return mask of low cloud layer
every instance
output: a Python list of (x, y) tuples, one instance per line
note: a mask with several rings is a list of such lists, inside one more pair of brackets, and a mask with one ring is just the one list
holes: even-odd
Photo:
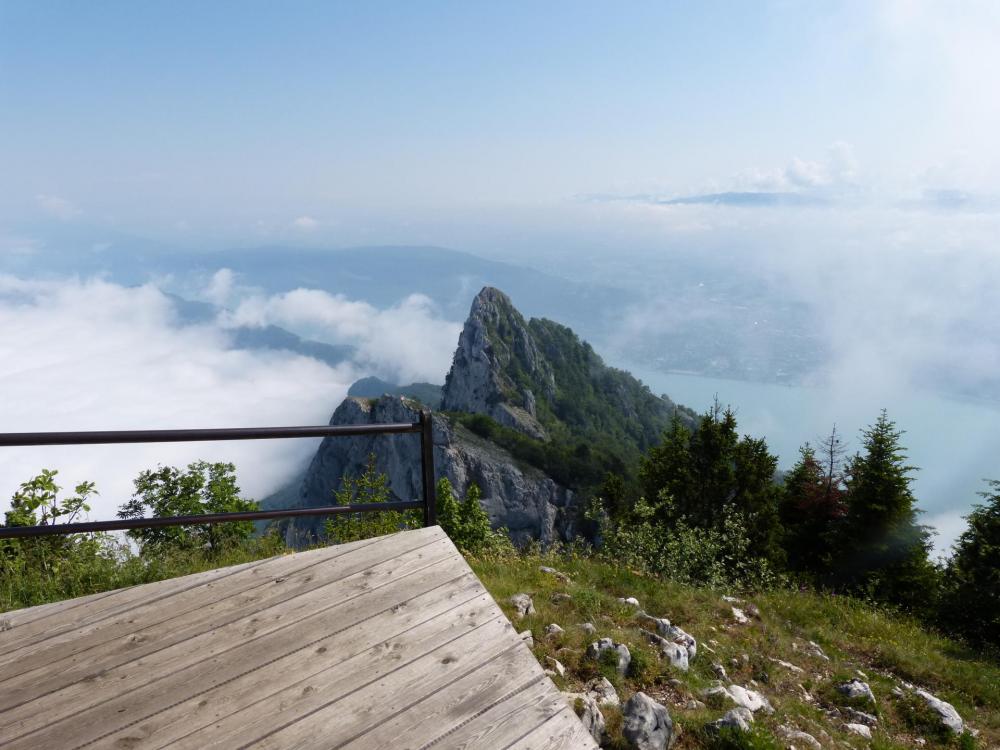
[[(314, 289), (298, 289), (271, 296), (251, 292), (239, 298), (232, 311), (220, 317), (221, 325), (259, 327), (270, 325), (285, 327), (303, 336), (331, 343), (356, 345), (358, 351), (357, 362), (359, 366), (388, 380), (403, 383), (417, 381), (441, 382), (450, 364), (461, 328), (461, 324), (443, 320), (434, 302), (425, 295), (413, 294), (388, 309), (380, 310), (366, 302), (349, 299), (345, 296)], [(216, 274), (208, 287), (218, 300), (219, 288), (227, 284), (231, 274), (224, 269)]]
[[(372, 371), (442, 381), (446, 370), (445, 341), (453, 351), (457, 336), (456, 325), (435, 318), (426, 301), (413, 297), (384, 312), (368, 305), (301, 290), (274, 299), (254, 298), (237, 307), (231, 317), (200, 325), (181, 325), (173, 301), (153, 286), (129, 288), (99, 280), (36, 281), (0, 275), (0, 430), (21, 431), (259, 426), (326, 423), (353, 380)], [(0, 511), (5, 510), (16, 486), (45, 468), (59, 469), (59, 483), (68, 488), (83, 480), (96, 480), (100, 493), (90, 517), (108, 520), (131, 493), (131, 482), (141, 470), (163, 464), (182, 465), (197, 459), (235, 461), (244, 493), (259, 499), (286, 484), (314, 452), (316, 440), (0, 449)], [(319, 328), (329, 324), (335, 334), (347, 337), (363, 352), (357, 361), (334, 367), (291, 353), (232, 349), (229, 327), (236, 320), (248, 324), (281, 321)], [(222, 275), (211, 292), (225, 295), (226, 278)], [(438, 350), (429, 353), (427, 340)]]

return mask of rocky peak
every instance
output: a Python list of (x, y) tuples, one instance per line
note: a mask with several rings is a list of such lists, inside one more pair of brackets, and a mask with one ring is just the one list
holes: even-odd
[(548, 435), (536, 415), (538, 399), (552, 400), (555, 390), (555, 382), (551, 366), (539, 351), (525, 319), (504, 293), (492, 287), (485, 287), (475, 298), (461, 334), (452, 366), (445, 383), (442, 396), (442, 408), (447, 411), (486, 414), (499, 423), (520, 431), (534, 438), (546, 439)]

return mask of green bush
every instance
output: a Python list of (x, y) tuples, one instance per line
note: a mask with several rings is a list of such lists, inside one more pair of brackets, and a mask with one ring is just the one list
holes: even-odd
[(492, 530), (488, 517), (480, 502), (481, 494), (477, 485), (471, 483), (463, 500), (458, 499), (449, 480), (443, 477), (436, 486), (437, 510), (439, 524), (459, 549), (470, 554), (480, 555), (513, 553), (514, 549), (505, 529)]
[(684, 584), (705, 585), (719, 588), (764, 589), (783, 584), (783, 578), (775, 572), (767, 560), (754, 554), (744, 517), (731, 507), (726, 509), (720, 526), (716, 528), (693, 527), (681, 519), (670, 523), (652, 519), (653, 510), (640, 499), (633, 511), (633, 519), (606, 522), (602, 535), (601, 558)]
[[(132, 498), (120, 507), (118, 517), (124, 519), (197, 515), (254, 511), (260, 508), (257, 502), (240, 496), (240, 489), (236, 482), (235, 467), (232, 463), (213, 463), (200, 461), (189, 464), (186, 471), (167, 466), (142, 472), (134, 482), (135, 490)], [(133, 529), (126, 533), (138, 543), (144, 555), (165, 554), (179, 549), (188, 550), (202, 549), (217, 555), (227, 548), (241, 544), (252, 536), (254, 528), (252, 521)]]

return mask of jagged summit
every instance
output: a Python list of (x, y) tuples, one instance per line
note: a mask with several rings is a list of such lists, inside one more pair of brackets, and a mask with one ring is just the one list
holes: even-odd
[(657, 396), (629, 373), (608, 367), (588, 343), (581, 341), (571, 329), (546, 319), (526, 320), (503, 291), (487, 286), (474, 299), (442, 393), (442, 410), (487, 415), (498, 423), (537, 439), (590, 437), (602, 433), (642, 451), (657, 441), (674, 413), (690, 424), (696, 419), (692, 412), (679, 408), (666, 397)]
[(555, 392), (555, 383), (551, 367), (538, 350), (526, 320), (502, 291), (486, 286), (475, 298), (464, 326), (442, 394), (442, 410), (488, 415), (502, 425), (514, 428), (534, 438), (545, 439), (548, 435), (536, 416), (536, 395), (551, 399)]

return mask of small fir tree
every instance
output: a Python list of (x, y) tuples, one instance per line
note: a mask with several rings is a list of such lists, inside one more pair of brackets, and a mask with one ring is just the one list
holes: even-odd
[(877, 600), (900, 605), (911, 610), (924, 609), (936, 587), (936, 572), (929, 559), (930, 533), (927, 527), (919, 524), (915, 498), (911, 490), (913, 467), (909, 465), (901, 440), (903, 433), (883, 410), (874, 425), (863, 431), (864, 452), (856, 455), (849, 462), (846, 473), (846, 513), (837, 535), (836, 554), (832, 576), (834, 582)]

